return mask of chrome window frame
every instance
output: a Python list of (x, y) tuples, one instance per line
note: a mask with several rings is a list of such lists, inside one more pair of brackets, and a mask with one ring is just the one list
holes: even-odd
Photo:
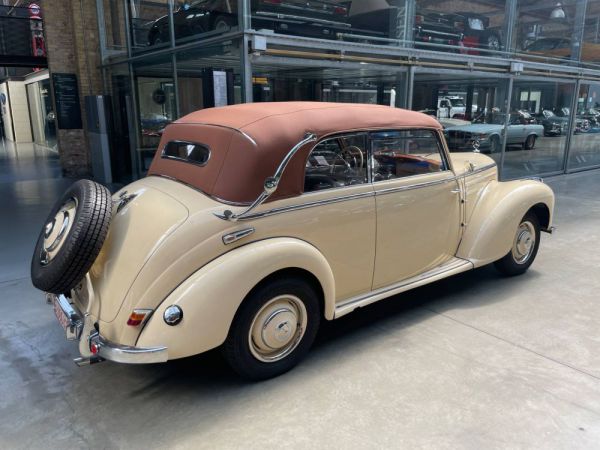
[[(166, 159), (178, 161), (191, 164), (202, 167), (206, 166), (210, 160), (212, 153), (210, 146), (206, 144), (195, 142), (179, 140), (169, 140), (163, 147), (161, 151), (161, 159)], [(208, 151), (208, 156), (205, 161), (201, 163), (187, 158), (184, 158), (168, 155), (165, 153), (168, 146), (173, 143), (178, 145), (181, 144), (187, 145), (200, 146), (206, 148)]]
[(352, 186), (358, 186), (372, 184), (371, 171), (371, 167), (369, 155), (369, 130), (354, 130), (347, 132), (341, 132), (324, 136), (313, 145), (309, 152), (308, 152), (304, 161), (304, 171), (303, 182), (306, 177), (306, 164), (315, 148), (322, 143), (331, 140), (360, 135), (364, 135), (366, 156), (366, 170), (367, 180), (363, 183), (353, 185), (336, 187), (308, 192), (304, 190), (304, 184), (302, 192), (298, 197), (315, 193), (315, 192), (334, 191), (345, 189)]
[[(368, 133), (368, 138), (369, 168), (371, 184), (386, 182), (397, 180), (408, 179), (418, 176), (440, 174), (438, 173), (449, 172), (454, 175), (454, 171), (449, 158), (446, 147), (441, 139), (440, 129), (415, 127), (411, 127), (409, 128), (394, 128), (375, 130), (370, 130)], [(415, 130), (431, 132), (432, 136), (437, 144), (439, 154), (440, 154), (444, 169), (436, 172), (417, 174), (394, 178), (387, 180), (382, 180), (376, 181), (372, 179), (372, 175), (373, 169), (372, 165), (373, 157), (373, 143), (372, 134), (382, 132), (390, 132), (415, 131)]]

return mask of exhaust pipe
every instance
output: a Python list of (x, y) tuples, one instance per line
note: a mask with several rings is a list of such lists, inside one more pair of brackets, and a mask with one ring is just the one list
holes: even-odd
[(74, 358), (74, 363), (79, 367), (81, 367), (98, 363), (104, 361), (104, 359), (100, 357), (94, 356), (89, 358), (81, 357)]

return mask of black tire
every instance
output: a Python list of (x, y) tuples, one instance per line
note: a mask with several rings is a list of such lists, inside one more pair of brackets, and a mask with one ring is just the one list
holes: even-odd
[(500, 145), (500, 140), (498, 136), (495, 135), (490, 137), (490, 145), (489, 150), (490, 154), (499, 152), (501, 144)]
[[(263, 380), (280, 375), (288, 371), (300, 362), (304, 357), (313, 343), (318, 330), (321, 316), (321, 309), (318, 295), (310, 284), (300, 278), (291, 277), (278, 279), (268, 282), (249, 294), (238, 310), (232, 324), (227, 338), (222, 348), (225, 358), (231, 367), (242, 377), (252, 380)], [(249, 337), (254, 320), (259, 317), (264, 307), (278, 297), (287, 295), (294, 296), (302, 302), (306, 311), (306, 327), (296, 346), (285, 356), (278, 360), (267, 362), (262, 361), (256, 357), (251, 348), (253, 340)]]
[(226, 16), (221, 15), (216, 17), (213, 23), (213, 30), (223, 33), (230, 31), (234, 25), (233, 24), (233, 20), (230, 18)]
[(536, 135), (532, 135), (534, 134), (528, 136), (523, 144), (523, 148), (527, 150), (530, 150), (534, 148), (536, 139)]
[(494, 263), (497, 270), (502, 274), (506, 276), (513, 276), (522, 274), (527, 271), (535, 259), (538, 251), (540, 240), (540, 227), (538, 218), (531, 210), (523, 218), (520, 222), (516, 233), (519, 234), (522, 225), (527, 222), (531, 223), (535, 232), (535, 241), (531, 250), (526, 259), (518, 261), (513, 252), (515, 245), (513, 244), (510, 251), (502, 258)]
[[(112, 208), (110, 192), (104, 186), (89, 180), (79, 180), (71, 185), (55, 205), (47, 219), (37, 241), (31, 263), (31, 277), (33, 285), (40, 290), (56, 294), (69, 293), (81, 280), (89, 270), (97, 257), (107, 235), (111, 218)], [(76, 206), (68, 219), (60, 223), (68, 222), (62, 239), (52, 240), (54, 227), (58, 225), (57, 217), (65, 217), (61, 211), (65, 209), (65, 205)], [(53, 242), (60, 242), (54, 255), (50, 258), (47, 251), (51, 248)], [(45, 242), (45, 237), (49, 237), (49, 242)]]

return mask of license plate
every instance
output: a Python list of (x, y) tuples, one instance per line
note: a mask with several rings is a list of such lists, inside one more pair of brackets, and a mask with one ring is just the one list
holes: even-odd
[(55, 298), (53, 302), (53, 310), (56, 317), (58, 321), (61, 326), (65, 331), (65, 333), (69, 327), (70, 329), (71, 323), (70, 319), (66, 316), (60, 306), (58, 298)]

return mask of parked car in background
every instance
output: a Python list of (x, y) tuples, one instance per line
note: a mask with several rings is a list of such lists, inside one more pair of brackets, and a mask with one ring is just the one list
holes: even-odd
[[(445, 130), (448, 141), (449, 149), (456, 151), (471, 151), (475, 148), (482, 152), (493, 153), (501, 151), (504, 131), (504, 114), (494, 114), (488, 118), (486, 123), (475, 123), (454, 127), (450, 127)], [(507, 128), (507, 138), (506, 142), (507, 146), (511, 146), (518, 145), (524, 149), (529, 150), (534, 148), (536, 140), (544, 134), (544, 126), (533, 123), (529, 123), (527, 118), (521, 113), (510, 113), (509, 122)]]
[[(579, 114), (575, 118), (575, 126), (574, 133), (580, 133), (587, 132), (590, 128), (590, 121), (581, 117)], [(563, 107), (555, 110), (554, 112), (558, 117), (562, 118), (568, 122), (570, 117), (570, 107)]]
[(542, 231), (551, 231), (554, 197), (552, 189), (538, 180), (498, 181), (496, 162), (481, 153), (449, 154), (440, 125), (434, 118), (416, 112), (376, 105), (306, 102), (244, 104), (200, 110), (167, 125), (147, 177), (123, 187), (111, 197), (106, 188), (89, 180), (76, 181), (55, 205), (42, 229), (31, 261), (32, 284), (43, 290), (67, 338), (79, 343), (79, 365), (109, 360), (122, 363), (153, 363), (191, 356), (220, 346), (226, 359), (239, 374), (251, 379), (266, 379), (290, 370), (306, 355), (314, 340), (322, 319), (333, 320), (392, 295), (491, 263), (505, 276), (524, 274), (536, 257)]
[[(572, 55), (572, 42), (570, 38), (566, 37), (541, 37), (524, 48), (522, 52), (541, 56), (566, 59), (571, 59)], [(596, 62), (600, 60), (600, 44), (585, 41), (581, 43), (581, 53), (580, 57), (582, 61), (594, 61)]]
[[(466, 109), (466, 105), (465, 101), (462, 97), (458, 96), (443, 96), (438, 98), (437, 105), (437, 118), (458, 118), (462, 119), (465, 117)], [(475, 113), (477, 109), (477, 105), (472, 105), (472, 112)]]
[(568, 118), (556, 116), (552, 111), (545, 109), (538, 114), (534, 115), (539, 123), (544, 127), (544, 136), (558, 136), (566, 134), (568, 127)]
[(496, 51), (501, 49), (501, 42), (499, 34), (488, 29), (489, 23), (489, 18), (478, 14), (467, 12), (450, 13), (425, 10), (417, 11), (415, 18), (414, 37), (416, 41), (456, 45), (464, 48), (463, 53), (479, 54), (481, 49)]
[[(273, 30), (278, 33), (325, 38), (336, 38), (336, 31), (347, 31), (350, 27), (348, 20), (348, 9), (347, 4), (324, 0), (312, 0), (308, 2), (300, 0), (251, 0), (250, 6), (252, 25), (254, 29), (266, 29)], [(217, 33), (225, 32), (238, 25), (238, 0), (197, 0), (183, 3), (173, 14), (175, 38), (179, 39), (213, 31)], [(169, 34), (169, 16), (163, 16), (155, 21), (148, 34), (148, 45), (155, 45), (170, 41)]]
[(589, 108), (578, 112), (577, 117), (583, 120), (588, 120), (590, 128), (596, 128), (600, 127), (600, 110), (593, 108)]

